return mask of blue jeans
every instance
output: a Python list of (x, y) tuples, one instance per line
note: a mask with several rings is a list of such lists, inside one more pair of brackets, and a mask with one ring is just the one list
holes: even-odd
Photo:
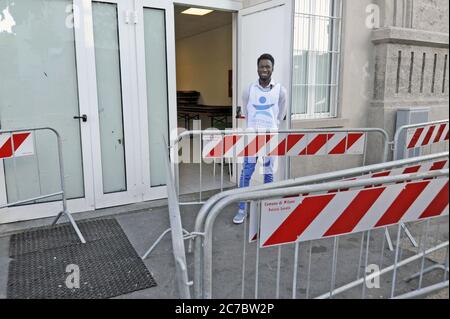
[[(240, 178), (240, 183), (239, 187), (241, 188), (249, 186), (251, 178), (254, 172), (258, 157), (245, 157), (243, 166)], [(263, 165), (264, 169), (264, 183), (269, 183), (273, 181), (273, 159), (270, 157), (265, 157)], [(245, 202), (239, 202), (239, 210), (245, 210)]]

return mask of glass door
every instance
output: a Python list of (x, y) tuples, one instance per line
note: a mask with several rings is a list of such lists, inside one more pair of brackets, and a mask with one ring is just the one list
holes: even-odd
[[(75, 19), (75, 7), (82, 8), (81, 0), (23, 0), (19, 1), (7, 0), (0, 0), (1, 23), (0, 34), (0, 130), (48, 126), (56, 129), (61, 136), (63, 144), (63, 161), (65, 169), (65, 180), (69, 210), (74, 211), (88, 210), (93, 208), (93, 198), (90, 133), (88, 125), (72, 117), (89, 112), (83, 82), (84, 72), (78, 72), (77, 64), (83, 63), (83, 56), (78, 48), (80, 44), (85, 42), (82, 22), (76, 28), (75, 21), (81, 22), (83, 17), (79, 16)], [(56, 138), (48, 132), (40, 131), (33, 135), (34, 155), (0, 160), (0, 204), (6, 204), (60, 191)], [(21, 205), (0, 210), (0, 223), (44, 217), (56, 215), (62, 208), (58, 198), (48, 198), (30, 205)]]
[(175, 42), (174, 31), (173, 5), (170, 1), (137, 0), (135, 10), (139, 21), (136, 25), (136, 53), (139, 106), (140, 131), (136, 133), (140, 136), (141, 150), (142, 192), (143, 200), (147, 200), (159, 198), (166, 196), (165, 151), (170, 141), (170, 128), (176, 128)]
[(88, 54), (94, 66), (90, 68), (91, 74), (90, 79), (92, 87), (97, 87), (91, 98), (93, 107), (91, 129), (92, 127), (93, 149), (92, 148), (95, 197), (95, 207), (98, 208), (125, 204), (139, 201), (139, 184), (136, 178), (139, 174), (137, 156), (138, 142), (139, 138), (135, 133), (136, 121), (135, 123), (136, 105), (134, 96), (135, 70), (134, 64), (135, 58), (133, 42), (134, 28), (132, 6), (132, 1), (99, 0), (91, 2), (92, 22), (92, 33), (93, 45)]

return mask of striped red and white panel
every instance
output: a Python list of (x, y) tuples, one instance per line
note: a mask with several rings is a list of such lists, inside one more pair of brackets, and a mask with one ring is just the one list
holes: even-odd
[[(442, 159), (444, 160), (439, 160), (424, 162), (399, 168), (395, 168), (391, 170), (387, 170), (361, 175), (357, 177), (345, 179), (345, 181), (373, 178), (399, 175), (403, 174), (424, 172), (431, 171), (448, 168), (449, 166), (449, 159)], [(257, 236), (257, 230), (258, 216), (253, 216), (250, 213), (249, 220), (249, 234), (248, 238), (249, 242), (256, 240)], [(339, 190), (332, 190), (327, 192), (323, 192), (323, 194), (327, 193), (334, 193)], [(349, 189), (341, 189), (338, 191), (345, 191)], [(367, 186), (364, 188), (370, 188), (373, 186)], [(295, 196), (289, 196), (288, 198), (297, 197)], [(308, 194), (303, 194), (304, 197)]]
[[(6, 133), (0, 133), (0, 158), (8, 158), (14, 155), (15, 157), (33, 155), (34, 153), (34, 147), (32, 137), (32, 132), (22, 132), (18, 133), (12, 133), (14, 134)], [(13, 144), (14, 146), (14, 152), (13, 149)]]
[(406, 149), (411, 149), (428, 145), (444, 141), (449, 140), (449, 122), (446, 123), (429, 125), (421, 127), (413, 128), (407, 130), (406, 145)]
[(206, 138), (203, 147), (203, 156), (206, 158), (218, 158), (223, 157), (228, 158), (237, 157), (260, 156), (294, 156), (317, 155), (332, 155), (353, 154), (358, 155), (363, 154), (366, 135), (362, 132), (333, 132), (329, 133), (319, 133), (265, 134), (229, 135), (222, 138)]
[(402, 222), (408, 222), (426, 218), (448, 215), (449, 209), (449, 179), (447, 177), (396, 184), (392, 184), (366, 189), (343, 191), (336, 193), (303, 196), (263, 201), (261, 213), (261, 247), (265, 247), (290, 243), (297, 241), (305, 241), (343, 234), (359, 232)]

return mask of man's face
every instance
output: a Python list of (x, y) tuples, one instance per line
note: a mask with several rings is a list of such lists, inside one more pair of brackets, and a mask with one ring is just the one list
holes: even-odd
[(258, 66), (258, 74), (261, 80), (265, 80), (270, 79), (273, 71), (273, 66), (271, 61), (266, 59), (263, 59), (259, 61)]

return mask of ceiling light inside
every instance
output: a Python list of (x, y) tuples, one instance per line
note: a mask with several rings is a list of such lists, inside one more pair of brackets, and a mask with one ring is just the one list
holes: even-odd
[(180, 12), (184, 14), (197, 15), (201, 15), (199, 16), (205, 15), (213, 11), (213, 10), (206, 9), (194, 8), (190, 8)]

